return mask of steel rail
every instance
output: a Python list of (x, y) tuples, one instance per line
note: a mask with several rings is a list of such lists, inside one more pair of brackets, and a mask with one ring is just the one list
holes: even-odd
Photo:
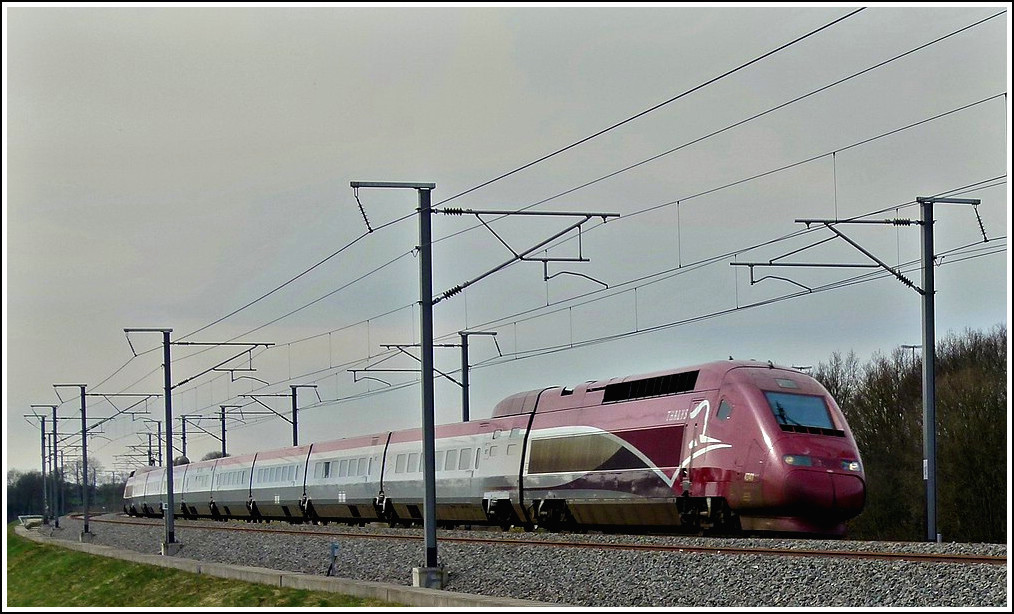
[[(723, 546), (699, 546), (679, 544), (598, 543), (594, 542), (532, 540), (505, 537), (497, 538), (483, 538), (442, 536), (440, 541), (479, 545), (501, 545), (586, 548), (610, 550), (623, 550), (730, 555), (764, 555), (810, 557), (816, 556), (834, 558), (881, 560), (900, 560), (912, 562), (1007, 565), (1007, 556), (972, 554), (937, 554), (933, 553), (835, 550)], [(277, 528), (237, 526), (203, 526), (187, 523), (184, 527), (202, 530), (224, 530), (254, 532), (267, 532), (296, 535), (340, 537), (367, 539), (423, 540), (421, 535), (408, 534), (402, 535), (385, 533), (369, 534), (339, 531), (281, 529)], [(91, 521), (118, 524), (156, 525), (147, 519), (129, 519), (92, 518)]]

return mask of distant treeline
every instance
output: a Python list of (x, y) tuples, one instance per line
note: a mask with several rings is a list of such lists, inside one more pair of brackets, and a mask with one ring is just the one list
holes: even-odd
[[(41, 471), (20, 472), (12, 470), (7, 473), (6, 508), (6, 521), (10, 522), (20, 515), (43, 514), (43, 486)], [(113, 483), (95, 484), (94, 482), (89, 485), (89, 508), (91, 512), (122, 511), (122, 500), (125, 483)], [(64, 513), (78, 512), (83, 510), (83, 495), (80, 483), (58, 480), (58, 494), (59, 512)], [(53, 501), (49, 501), (51, 511), (57, 509)], [(47, 475), (47, 481), (52, 485), (51, 476)]]
[[(1008, 423), (1006, 325), (999, 325), (988, 332), (971, 331), (951, 335), (938, 343), (936, 358), (937, 493), (936, 526), (945, 541), (1005, 543), (1007, 538), (1007, 427)], [(863, 513), (849, 523), (849, 538), (880, 540), (927, 540), (926, 485), (923, 478), (923, 441), (922, 358), (910, 349), (897, 348), (888, 356), (877, 354), (863, 365), (852, 351), (846, 356), (836, 353), (815, 369), (814, 375), (838, 402), (857, 441), (867, 477), (867, 502)]]

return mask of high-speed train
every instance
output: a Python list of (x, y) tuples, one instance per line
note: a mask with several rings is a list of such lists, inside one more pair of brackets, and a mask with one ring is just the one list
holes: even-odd
[[(844, 535), (847, 521), (861, 512), (865, 502), (865, 473), (854, 438), (835, 400), (815, 379), (801, 372), (767, 363), (729, 360), (649, 374), (520, 392), (499, 402), (489, 419), (435, 426), (436, 518), (439, 526), (482, 525), (567, 530), (762, 532)], [(174, 513), (180, 517), (353, 523), (386, 522), (392, 526), (422, 523), (424, 494), (421, 428), (340, 439), (174, 466)], [(147, 466), (132, 473), (124, 491), (124, 511), (130, 515), (161, 516), (166, 502), (166, 469)]]

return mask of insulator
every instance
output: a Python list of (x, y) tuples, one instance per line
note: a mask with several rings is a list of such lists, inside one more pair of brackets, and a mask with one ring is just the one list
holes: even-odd
[(465, 211), (461, 208), (445, 208), (441, 211), (446, 215), (463, 215)]
[(444, 292), (443, 297), (445, 299), (450, 297), (462, 291), (464, 286), (458, 285)]

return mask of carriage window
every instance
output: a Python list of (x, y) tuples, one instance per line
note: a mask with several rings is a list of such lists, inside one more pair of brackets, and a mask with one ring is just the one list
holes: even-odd
[(418, 471), (419, 457), (419, 453), (410, 453), (408, 458), (408, 462), (407, 473), (414, 473)]
[(506, 452), (507, 456), (514, 456), (516, 453), (517, 448), (517, 444), (508, 444)]
[(367, 460), (364, 456), (358, 459), (358, 464), (356, 472), (356, 476), (362, 476), (366, 474), (367, 464)]
[(498, 429), (497, 429), (493, 431), (492, 439), (496, 439), (501, 437), (502, 435), (502, 430)]
[(479, 465), (479, 461), (481, 452), (481, 449), (477, 448), (476, 450), (474, 468), (478, 469)]
[(519, 436), (520, 434), (521, 429), (516, 427), (511, 430), (510, 434), (510, 438), (515, 438)]
[(374, 472), (374, 465), (375, 457), (370, 457), (368, 464), (367, 475), (372, 475)]
[(448, 471), (455, 470), (457, 465), (458, 457), (458, 453), (457, 449), (447, 450), (446, 457), (446, 463), (444, 468)]
[(491, 446), (489, 450), (489, 457), (492, 458), (496, 456), (497, 454), (497, 446)]
[(348, 474), (348, 459), (340, 460), (338, 470), (338, 477), (346, 477)]
[(723, 420), (728, 418), (731, 414), (732, 410), (731, 406), (724, 400), (722, 400), (716, 413), (716, 417)]
[(444, 456), (445, 451), (435, 451), (435, 471), (439, 471), (443, 470)]
[(398, 454), (396, 460), (395, 473), (404, 473), (406, 466), (406, 454)]
[(460, 450), (458, 469), (463, 470), (470, 469), (470, 448), (465, 448)]

